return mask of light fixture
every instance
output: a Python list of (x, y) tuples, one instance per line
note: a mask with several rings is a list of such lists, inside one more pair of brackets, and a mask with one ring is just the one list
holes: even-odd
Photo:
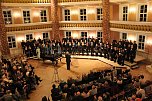
[(20, 17), (21, 17), (21, 13), (17, 12), (14, 12), (13, 15), (15, 18)]
[(129, 9), (130, 13), (135, 13), (136, 12), (136, 8), (134, 7), (130, 7)]

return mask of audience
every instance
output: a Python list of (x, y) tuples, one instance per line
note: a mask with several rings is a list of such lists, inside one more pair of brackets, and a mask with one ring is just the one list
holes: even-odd
[[(116, 100), (121, 101), (121, 100), (128, 101), (150, 101), (148, 100), (152, 98), (148, 98), (148, 96), (150, 96), (145, 93), (148, 92), (152, 91), (151, 88), (152, 83), (151, 81), (147, 81), (143, 83), (140, 83), (140, 81), (145, 81), (144, 79), (144, 75), (133, 76), (131, 75), (129, 70), (127, 70), (121, 71), (114, 68), (116, 70), (109, 70), (95, 71), (91, 71), (90, 73), (82, 75), (82, 79), (78, 78), (79, 80), (69, 77), (69, 78), (66, 83), (62, 81), (56, 89), (58, 89), (58, 92), (60, 92), (60, 99), (65, 99), (69, 101), (118, 101)], [(51, 100), (56, 101), (53, 96)], [(66, 94), (68, 95), (65, 97), (62, 96)], [(53, 88), (51, 91), (55, 88), (53, 86)], [(117, 73), (115, 72), (112, 71), (117, 71)], [(115, 73), (115, 77), (114, 75)]]
[(20, 99), (29, 99), (29, 94), (31, 91), (36, 89), (36, 85), (37, 85), (42, 81), (34, 72), (34, 67), (27, 62), (24, 56), (20, 56), (10, 59), (5, 59), (3, 56), (1, 59), (0, 64), (0, 101), (14, 101), (12, 100), (20, 101)]

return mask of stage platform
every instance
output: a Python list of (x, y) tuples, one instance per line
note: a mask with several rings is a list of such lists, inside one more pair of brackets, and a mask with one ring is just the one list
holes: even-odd
[(91, 60), (95, 59), (93, 60), (98, 60), (110, 65), (117, 68), (123, 68), (130, 69), (134, 69), (138, 67), (139, 67), (138, 64), (140, 62), (145, 60), (145, 58), (141, 56), (139, 56), (137, 55), (134, 61), (134, 63), (132, 63), (125, 61), (124, 65), (125, 64), (124, 66), (119, 65), (118, 63), (107, 59), (103, 57), (95, 56), (89, 56), (77, 55), (73, 55), (70, 57), (80, 59), (93, 59)]
[(112, 66), (117, 68), (121, 68), (130, 69), (130, 67), (126, 65), (122, 66), (118, 64), (118, 63), (107, 59), (103, 57), (93, 56), (86, 56), (76, 55), (72, 55), (71, 58), (78, 59), (85, 59), (98, 60)]
[[(119, 65), (118, 63), (107, 59), (107, 58), (96, 56), (91, 56), (91, 52), (90, 55), (85, 55), (87, 54), (82, 55), (80, 52), (80, 55), (71, 55), (71, 58), (80, 59), (85, 59), (98, 60), (112, 66), (118, 68), (119, 68), (134, 69), (139, 67), (138, 64), (140, 62), (144, 60), (145, 60), (145, 58), (141, 56), (137, 55), (134, 61), (134, 63), (131, 63), (127, 61), (124, 62), (125, 65), (123, 66)], [(33, 59), (37, 59), (35, 56)], [(65, 55), (62, 56), (65, 57)]]
[(146, 68), (147, 71), (152, 74), (152, 65), (147, 65)]
[(138, 65), (138, 63), (147, 59), (141, 56), (137, 55), (134, 61), (134, 63), (131, 63), (127, 61), (124, 62), (124, 64), (132, 68), (132, 69), (140, 67)]

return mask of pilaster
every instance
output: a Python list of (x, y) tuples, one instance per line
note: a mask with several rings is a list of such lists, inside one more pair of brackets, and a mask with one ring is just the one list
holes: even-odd
[(10, 50), (8, 46), (7, 37), (7, 35), (4, 22), (3, 18), (2, 9), (1, 2), (0, 5), (0, 47), (1, 55), (6, 56), (10, 56)]
[(52, 38), (56, 40), (60, 40), (60, 36), (59, 25), (59, 21), (58, 17), (59, 19), (57, 12), (58, 14), (58, 0), (51, 0), (51, 14), (52, 28)]
[(103, 41), (106, 42), (108, 42), (106, 41), (110, 42), (110, 4), (109, 0), (102, 0), (103, 2), (102, 1), (103, 7)]

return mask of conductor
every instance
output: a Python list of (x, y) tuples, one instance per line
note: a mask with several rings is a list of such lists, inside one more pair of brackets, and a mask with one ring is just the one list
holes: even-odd
[(70, 70), (70, 67), (71, 57), (69, 53), (70, 52), (66, 52), (66, 58), (67, 70)]

